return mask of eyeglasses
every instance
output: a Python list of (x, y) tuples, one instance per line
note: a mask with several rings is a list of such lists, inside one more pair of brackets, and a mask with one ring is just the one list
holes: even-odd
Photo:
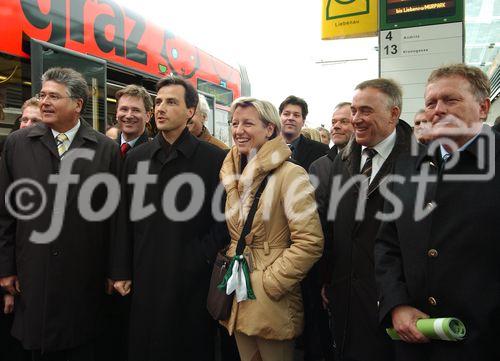
[(50, 102), (56, 102), (64, 98), (76, 98), (72, 96), (62, 96), (56, 93), (49, 93), (47, 94), (42, 92), (37, 94), (36, 93), (35, 98), (40, 102), (46, 99), (47, 97)]

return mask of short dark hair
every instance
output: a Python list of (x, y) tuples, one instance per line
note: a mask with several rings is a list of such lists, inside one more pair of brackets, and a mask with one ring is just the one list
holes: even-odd
[(65, 85), (67, 89), (68, 96), (75, 99), (83, 99), (82, 112), (88, 100), (90, 92), (87, 83), (82, 74), (71, 68), (54, 67), (47, 70), (42, 76), (42, 83), (49, 81), (53, 81), (60, 84)]
[(350, 102), (342, 102), (338, 103), (334, 108), (334, 112), (335, 111), (346, 106), (347, 106), (351, 107), (352, 103)]
[(149, 94), (145, 88), (141, 86), (133, 84), (131, 84), (119, 90), (115, 93), (115, 97), (118, 102), (122, 96), (127, 95), (133, 97), (142, 99), (146, 112), (150, 112), (153, 107), (153, 103)]
[(156, 90), (158, 91), (162, 88), (166, 86), (176, 85), (180, 85), (185, 88), (185, 93), (184, 98), (187, 108), (196, 108), (199, 100), (197, 92), (193, 85), (182, 78), (174, 75), (170, 75), (166, 77), (159, 80), (156, 85)]
[(305, 100), (301, 98), (297, 97), (293, 95), (290, 95), (280, 104), (279, 109), (279, 114), (281, 115), (284, 109), (287, 105), (297, 105), (301, 107), (302, 112), (302, 116), (305, 120), (308, 113), (308, 106)]

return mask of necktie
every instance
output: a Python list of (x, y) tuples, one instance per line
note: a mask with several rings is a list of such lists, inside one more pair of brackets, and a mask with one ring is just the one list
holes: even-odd
[(56, 143), (58, 151), (58, 152), (61, 159), (67, 150), (66, 145), (65, 147), (64, 141), (70, 140), (69, 139), (65, 133), (61, 133), (56, 136)]
[(374, 149), (370, 148), (365, 148), (364, 152), (367, 156), (367, 158), (361, 170), (361, 174), (367, 177), (368, 182), (369, 184), (370, 180), (372, 172), (372, 162), (373, 158), (377, 153), (378, 152)]
[(124, 142), (121, 146), (120, 148), (121, 152), (121, 155), (123, 158), (131, 147), (130, 146), (127, 142)]
[(287, 144), (292, 154), (291, 153), (291, 158), (294, 158), (294, 153), (295, 147), (291, 144)]

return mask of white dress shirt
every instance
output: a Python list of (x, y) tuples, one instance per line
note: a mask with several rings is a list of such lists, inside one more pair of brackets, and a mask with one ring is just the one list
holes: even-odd
[[(385, 161), (393, 150), (396, 140), (396, 129), (391, 134), (372, 148), (377, 151), (377, 154), (373, 157), (372, 162), (372, 169), (371, 173), (370, 182), (373, 180)], [(368, 156), (364, 151), (367, 147), (362, 145), (362, 155), (360, 165), (360, 172), (363, 167), (368, 157)]]
[[(72, 129), (71, 129), (63, 133), (67, 136), (68, 139), (63, 142), (64, 145), (66, 150), (69, 150), (71, 144), (81, 124), (79, 119), (77, 123)], [(60, 133), (61, 132), (58, 132), (53, 129), (51, 129), (51, 130), (55, 140)], [(57, 144), (57, 139), (56, 142)]]

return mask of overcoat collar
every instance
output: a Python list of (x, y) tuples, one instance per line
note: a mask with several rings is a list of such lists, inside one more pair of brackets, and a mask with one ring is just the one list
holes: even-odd
[(178, 152), (182, 153), (186, 159), (190, 159), (195, 153), (196, 149), (200, 142), (197, 138), (190, 134), (190, 133), (186, 126), (181, 134), (177, 140), (172, 144), (172, 148), (170, 153), (167, 159), (167, 156), (163, 150), (162, 143), (160, 142), (164, 141), (161, 131), (158, 133), (152, 142), (152, 151), (151, 156), (156, 158), (163, 164), (172, 160), (178, 157)]
[[(374, 178), (370, 183), (368, 193), (369, 194), (379, 187), (382, 179), (391, 172), (394, 163), (398, 156), (403, 153), (409, 153), (411, 148), (411, 142), (413, 137), (411, 128), (407, 123), (400, 119), (399, 120), (396, 129), (396, 142), (391, 152)], [(357, 144), (354, 135), (340, 154), (342, 159), (345, 163), (350, 176), (360, 174), (361, 152), (361, 145)], [(358, 188), (360, 183), (355, 183)]]
[[(484, 124), (478, 136), (462, 151), (469, 153), (476, 158), (488, 155), (486, 153), (491, 145), (490, 142), (497, 143), (496, 139), (499, 137), (489, 126)], [(417, 170), (419, 170), (424, 162), (433, 162), (439, 167), (442, 162), (442, 158), (439, 144), (433, 142), (423, 148), (418, 157), (415, 165)], [(496, 148), (493, 152), (496, 154), (500, 152), (500, 149)], [(480, 149), (481, 145), (487, 145), (485, 149)], [(433, 147), (434, 151), (430, 148)], [(481, 138), (482, 142), (479, 141)]]
[(220, 174), (221, 180), (227, 192), (237, 187), (240, 196), (244, 189), (250, 185), (258, 185), (266, 175), (281, 165), (285, 161), (290, 158), (291, 152), (281, 136), (277, 137), (266, 142), (250, 160), (242, 172), (240, 168), (241, 164), (241, 156), (236, 146), (233, 146), (223, 162)]
[[(57, 146), (50, 127), (43, 123), (38, 123), (29, 129), (28, 137), (33, 138), (40, 138), (40, 140), (48, 149), (55, 157), (59, 159), (59, 154), (57, 150)], [(97, 138), (95, 133), (90, 125), (84, 120), (80, 119), (81, 124), (70, 146), (69, 150), (80, 147), (87, 141), (97, 143)]]

